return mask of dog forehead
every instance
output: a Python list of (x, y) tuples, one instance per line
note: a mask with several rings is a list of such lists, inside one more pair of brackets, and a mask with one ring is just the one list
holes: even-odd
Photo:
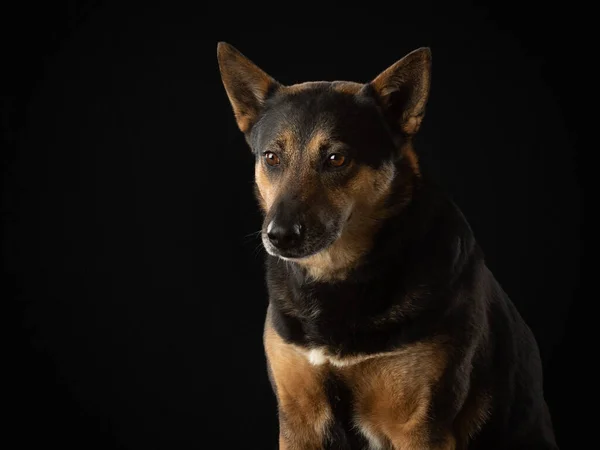
[(281, 89), (267, 100), (262, 116), (251, 131), (250, 144), (254, 152), (271, 151), (288, 151), (295, 155), (296, 160), (316, 159), (321, 155), (324, 147), (341, 147), (351, 151), (353, 158), (360, 162), (377, 168), (395, 152), (395, 144), (376, 101), (373, 97), (360, 91), (358, 84), (349, 82), (310, 82)]
[(286, 143), (304, 146), (317, 138), (324, 141), (344, 138), (348, 138), (348, 131), (356, 124), (360, 117), (366, 115), (368, 106), (355, 95), (348, 90), (344, 91), (336, 89), (334, 83), (320, 82), (293, 86), (284, 88), (267, 102), (264, 113), (253, 131), (255, 144), (264, 145), (278, 140)]
[(359, 89), (341, 88), (339, 82), (308, 82), (304, 83), (282, 87), (266, 104), (279, 110), (287, 110), (289, 114), (298, 118), (304, 119), (316, 114), (328, 114), (336, 116), (340, 116), (348, 108), (355, 109), (359, 108), (363, 97), (359, 95)]

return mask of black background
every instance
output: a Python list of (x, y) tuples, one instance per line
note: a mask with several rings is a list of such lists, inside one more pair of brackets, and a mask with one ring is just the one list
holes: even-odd
[(581, 422), (576, 413), (587, 392), (581, 379), (583, 342), (579, 337), (583, 290), (583, 167), (579, 126), (584, 99), (586, 14), (572, 2), (565, 8), (506, 2), (475, 7), (450, 1), (446, 7), (423, 3), (359, 4), (325, 10), (322, 4), (249, 5), (193, 3), (156, 7), (87, 1), (14, 6), (2, 11), (3, 307), (7, 336), (5, 398), (5, 439), (18, 439), (10, 448), (30, 448), (41, 443), (81, 449), (275, 448), (277, 435), (275, 402), (267, 379), (261, 339), (266, 302), (260, 241), (249, 235), (260, 228), (260, 217), (252, 192), (253, 161), (236, 126), (218, 74), (216, 41), (227, 40), (282, 83), (324, 79), (367, 81), (415, 47), (431, 46), (433, 55), (433, 83), (428, 112), (416, 145), (427, 174), (445, 186), (468, 218), (494, 272), (536, 334), (544, 361), (546, 393), (562, 448), (580, 448)]

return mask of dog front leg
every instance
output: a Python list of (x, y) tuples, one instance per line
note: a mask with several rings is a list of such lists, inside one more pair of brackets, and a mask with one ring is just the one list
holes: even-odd
[(419, 427), (418, 428), (410, 430), (405, 429), (391, 435), (390, 438), (394, 450), (462, 450), (457, 446), (457, 442), (454, 436), (450, 433), (443, 436), (432, 439), (431, 435), (427, 429)]
[(323, 448), (323, 444), (326, 439), (327, 428), (331, 420), (331, 412), (324, 385), (325, 367), (312, 365), (299, 349), (283, 341), (267, 320), (265, 329), (264, 340), (270, 379), (276, 395), (279, 413), (279, 426), (280, 430), (279, 443), (280, 450), (319, 450)]

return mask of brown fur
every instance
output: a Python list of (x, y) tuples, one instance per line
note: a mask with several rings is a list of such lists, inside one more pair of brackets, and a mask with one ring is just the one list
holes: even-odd
[(333, 88), (337, 91), (352, 95), (357, 94), (365, 85), (355, 82), (345, 81), (337, 81), (333, 83)]
[[(340, 92), (352, 95), (357, 94), (364, 85), (356, 82), (346, 81), (334, 81), (332, 84), (333, 89)], [(284, 92), (292, 94), (301, 92), (321, 82), (309, 81), (305, 82), (283, 87)]]
[[(350, 387), (355, 403), (355, 423), (371, 441), (390, 448), (408, 450), (430, 448), (450, 450), (457, 446), (451, 429), (441, 443), (434, 446), (430, 440), (428, 411), (433, 393), (432, 388), (442, 375), (446, 362), (445, 344), (439, 340), (418, 343), (390, 354), (364, 355), (341, 359), (320, 350), (325, 363), (313, 366), (305, 349), (284, 342), (272, 327), (268, 313), (264, 335), (264, 343), (280, 411), (280, 449), (319, 449), (327, 439), (327, 428), (333, 417), (324, 386), (325, 377), (332, 371)], [(396, 178), (404, 180), (406, 201), (410, 198), (412, 179), (419, 176), (418, 161), (409, 139), (400, 151), (406, 162), (403, 169), (408, 173), (398, 174), (392, 163), (377, 170), (364, 165), (344, 187), (316, 189), (320, 184), (319, 175), (310, 169), (319, 158), (321, 148), (334, 143), (327, 123), (313, 129), (308, 142), (300, 142), (293, 128), (284, 128), (274, 140), (280, 148), (276, 150), (289, 166), (286, 176), (275, 179), (267, 175), (264, 164), (259, 159), (255, 167), (256, 189), (260, 205), (266, 213), (277, 200), (281, 192), (293, 186), (304, 202), (309, 202), (317, 192), (328, 197), (329, 204), (341, 211), (352, 211), (353, 215), (336, 241), (323, 251), (299, 261), (314, 279), (323, 280), (343, 279), (372, 244), (371, 240), (380, 224), (387, 215), (386, 200)], [(245, 88), (239, 91), (236, 79), (225, 77), (224, 82), (233, 105), (238, 124), (243, 131), (250, 128), (261, 99), (275, 81), (248, 61), (236, 62), (243, 71), (250, 74)], [(384, 103), (410, 73), (427, 62), (410, 54), (374, 79), (372, 85)], [(425, 104), (417, 102), (409, 107), (401, 118), (403, 130), (409, 135), (417, 131)], [(364, 85), (351, 82), (334, 82), (333, 89), (348, 94), (356, 94)], [(298, 93), (312, 86), (314, 81), (280, 88), (287, 94)], [(427, 78), (423, 83), (410, 87), (419, 91), (415, 98), (427, 98), (428, 82)], [(465, 413), (465, 433), (477, 427), (470, 415)], [(474, 401), (472, 417), (477, 417), (480, 404)], [(239, 57), (234, 52), (224, 59)], [(403, 207), (400, 198), (396, 207)]]
[(407, 162), (414, 174), (419, 177), (421, 176), (418, 157), (412, 145), (409, 144), (402, 147), (401, 152), (402, 156)]
[[(379, 227), (386, 221), (392, 233), (407, 231), (398, 219), (421, 181), (419, 162), (411, 142), (421, 125), (429, 93), (431, 57), (429, 49), (421, 48), (407, 55), (366, 84), (343, 81), (302, 83), (283, 87), (228, 45), (219, 49), (221, 74), (238, 123), (257, 157), (255, 191), (265, 215), (262, 232), (266, 248), (274, 258), (267, 260), (270, 303), (264, 330), (264, 344), (271, 380), (279, 407), (280, 450), (318, 450), (329, 444), (359, 446), (358, 430), (369, 442), (369, 448), (381, 450), (464, 450), (479, 432), (483, 443), (522, 442), (530, 446), (530, 429), (538, 433), (537, 439), (554, 450), (550, 421), (537, 425), (527, 424), (528, 410), (547, 415), (540, 394), (535, 405), (527, 395), (509, 405), (493, 391), (501, 364), (487, 365), (490, 348), (480, 342), (480, 334), (489, 331), (478, 308), (486, 308), (477, 283), (496, 283), (476, 272), (462, 284), (453, 281), (455, 266), (468, 271), (483, 264), (480, 254), (453, 245), (474, 242), (458, 214), (424, 196), (417, 197), (448, 217), (448, 229), (438, 230), (438, 216), (429, 216), (428, 210), (411, 209), (407, 236), (410, 240), (412, 227), (429, 226), (423, 255), (433, 254), (431, 263), (410, 258), (419, 248), (378, 261), (377, 256), (400, 249), (391, 238), (377, 246), (362, 273), (358, 262), (372, 247)], [(335, 125), (342, 140), (369, 121), (369, 115), (346, 122), (346, 135), (331, 110), (344, 119), (348, 103), (324, 104), (325, 115), (316, 114), (310, 99), (313, 93), (328, 101), (349, 100), (345, 95), (357, 95), (368, 100), (377, 120), (383, 119), (392, 141), (378, 148), (387, 154), (377, 165), (349, 159), (337, 178), (321, 169), (324, 146), (335, 152), (335, 137), (329, 127)], [(427, 281), (439, 263), (442, 275), (446, 267), (445, 253), (438, 258), (428, 245), (456, 251), (452, 268), (443, 280), (458, 291), (442, 295), (438, 306), (449, 314), (419, 317), (435, 320), (431, 327), (417, 320), (421, 307), (435, 300), (436, 276)], [(289, 222), (298, 236), (295, 252), (277, 244), (278, 237), (268, 229), (276, 217)], [(387, 284), (377, 274), (377, 264), (400, 265), (406, 277), (379, 294), (376, 289)], [(297, 116), (267, 109), (255, 133), (249, 133), (267, 95), (274, 92), (273, 108), (287, 100)], [(494, 411), (502, 419), (504, 413), (514, 414), (510, 429), (498, 430), (485, 426)], [(530, 357), (536, 349), (531, 335), (527, 360), (515, 363), (525, 374), (541, 369)], [(282, 169), (270, 171), (260, 156), (270, 148), (281, 158)], [(356, 149), (366, 156), (381, 134), (376, 132), (372, 142), (356, 139)], [(390, 300), (394, 303), (369, 315), (357, 308)], [(334, 282), (346, 279), (354, 268), (358, 284)], [(481, 371), (470, 373), (476, 350)], [(511, 316), (515, 330), (528, 330)], [(455, 318), (458, 329), (444, 326)], [(515, 404), (524, 408), (525, 415), (516, 413)], [(476, 309), (463, 312), (462, 304)], [(470, 263), (459, 264), (468, 254)], [(303, 236), (299, 230), (315, 230)], [(518, 345), (525, 343), (521, 333)], [(280, 136), (271, 135), (280, 128)]]
[[(284, 342), (281, 338), (272, 328), (268, 317), (264, 333), (264, 344), (269, 365), (274, 381), (280, 412), (280, 449), (301, 450), (319, 450), (325, 436), (327, 423), (331, 420), (331, 411), (325, 394), (323, 382), (326, 368), (312, 366), (300, 350)], [(293, 434), (288, 432), (288, 429), (294, 430)]]
[[(384, 207), (384, 202), (392, 186), (393, 179), (396, 174), (392, 165), (378, 170), (372, 169), (366, 166), (361, 168), (358, 173), (344, 189), (332, 189), (325, 192), (332, 204), (341, 210), (353, 209), (353, 216), (336, 242), (325, 250), (298, 262), (308, 269), (313, 279), (324, 280), (343, 279), (362, 255), (369, 249), (372, 237), (382, 219), (386, 217), (387, 212)], [(255, 167), (255, 177), (259, 203), (266, 213), (277, 198), (282, 188), (288, 188), (293, 183), (297, 187), (300, 197), (304, 200), (310, 200), (318, 183), (318, 175), (309, 170), (311, 164), (298, 161), (297, 170), (290, 170), (287, 177), (273, 183), (266, 173), (264, 165), (259, 161)], [(309, 162), (318, 159), (320, 147), (333, 141), (326, 126), (314, 130), (309, 142), (305, 144), (304, 150)], [(285, 128), (278, 140), (284, 148), (288, 159), (292, 160), (300, 153), (299, 144), (293, 130)], [(411, 170), (418, 175), (418, 163), (412, 147), (407, 146), (405, 152)]]
[(245, 133), (252, 127), (265, 98), (269, 90), (278, 84), (275, 80), (244, 56), (236, 49), (229, 45), (220, 43), (217, 49), (220, 73), (228, 97), (231, 103), (236, 121), (240, 130)]
[(328, 193), (332, 203), (337, 204), (340, 209), (352, 208), (353, 215), (339, 238), (328, 248), (314, 255), (299, 261), (300, 265), (306, 267), (312, 277), (319, 280), (327, 280), (344, 279), (348, 271), (352, 269), (358, 260), (370, 247), (372, 237), (382, 219), (386, 216), (387, 212), (384, 207), (384, 201), (390, 189), (394, 174), (394, 167), (390, 166), (384, 169), (376, 170), (366, 167), (361, 168), (345, 190), (334, 190)]
[(360, 427), (368, 429), (370, 434), (376, 437), (382, 442), (390, 442), (394, 448), (405, 449), (414, 449), (429, 448), (427, 412), (432, 396), (431, 387), (441, 376), (445, 367), (445, 351), (442, 343), (433, 341), (415, 344), (394, 354), (373, 359), (342, 369), (342, 375), (351, 388), (356, 399), (356, 420)]
[(299, 93), (316, 84), (318, 84), (318, 82), (314, 81), (306, 81), (308, 82), (304, 82), (292, 85), (286, 86), (283, 88), (286, 93), (291, 94)]
[[(281, 179), (274, 183), (268, 177), (263, 164), (259, 160), (255, 166), (255, 182), (258, 190), (259, 202), (264, 211), (268, 211), (277, 198), (281, 189), (288, 187), (292, 184), (299, 187), (298, 194), (302, 200), (307, 200), (313, 193), (317, 180), (310, 170), (311, 164), (298, 161), (298, 155), (300, 155), (299, 143), (292, 129), (286, 128), (281, 133), (276, 139), (280, 144), (282, 150), (285, 154), (287, 159), (295, 166), (296, 170), (290, 171), (287, 177)], [(308, 154), (308, 161), (311, 162), (317, 158), (320, 146), (329, 140), (329, 134), (324, 129), (317, 129), (313, 133), (311, 138), (304, 148), (304, 153)]]
[[(355, 403), (355, 425), (373, 440), (391, 449), (414, 450), (420, 449), (449, 450), (456, 448), (455, 439), (449, 429), (446, 439), (435, 446), (430, 442), (429, 425), (427, 412), (432, 398), (432, 387), (440, 378), (445, 368), (446, 360), (445, 343), (440, 339), (419, 343), (390, 354), (373, 355), (363, 358), (338, 360), (334, 358), (319, 365), (309, 363), (305, 350), (284, 342), (272, 328), (269, 315), (267, 315), (264, 337), (266, 354), (275, 385), (281, 417), (280, 449), (319, 449), (327, 435), (327, 425), (332, 418), (322, 382), (329, 372), (333, 372), (350, 387)], [(465, 418), (465, 427), (473, 427), (473, 415)], [(287, 426), (295, 430), (293, 436), (287, 433)], [(478, 412), (478, 404), (474, 404), (474, 411)]]
[(410, 53), (385, 70), (373, 80), (372, 85), (385, 106), (389, 106), (392, 95), (400, 90), (412, 90), (408, 103), (403, 107), (403, 112), (399, 119), (402, 130), (409, 135), (413, 135), (418, 132), (424, 115), (430, 88), (430, 75), (431, 55), (429, 50), (424, 51), (420, 49)]
[[(351, 183), (348, 189), (327, 191), (328, 198), (341, 210), (353, 209), (353, 217), (338, 240), (327, 249), (300, 262), (316, 280), (343, 279), (359, 259), (370, 247), (370, 238), (377, 229), (377, 224), (387, 215), (382, 205), (394, 174), (387, 168), (379, 171), (363, 168)], [(306, 82), (288, 86), (282, 86), (234, 48), (226, 44), (219, 44), (218, 57), (224, 85), (232, 106), (239, 128), (246, 134), (254, 122), (267, 92), (275, 86), (287, 94), (302, 92), (319, 82)], [(401, 118), (403, 130), (408, 134), (416, 133), (423, 115), (429, 88), (429, 71), (423, 69), (430, 64), (429, 52), (416, 51), (407, 55), (377, 76), (371, 84), (385, 105), (388, 97), (402, 86), (407, 85), (415, 91), (411, 98), (419, 99), (409, 106)], [(303, 201), (311, 198), (319, 180), (307, 169), (317, 156), (321, 145), (326, 145), (331, 141), (327, 127), (324, 123), (321, 128), (314, 130), (312, 137), (305, 146), (304, 153), (308, 155), (308, 161), (296, 165), (297, 170), (290, 171), (288, 177), (280, 180), (275, 184), (268, 177), (262, 164), (258, 163), (255, 168), (256, 192), (259, 204), (266, 213), (277, 199), (282, 187), (295, 186)], [(293, 129), (286, 128), (277, 140), (290, 160), (300, 154), (299, 143)], [(337, 91), (353, 95), (359, 92), (365, 85), (360, 83), (345, 81), (335, 81), (331, 86)], [(414, 174), (419, 175), (418, 159), (409, 141), (400, 151)], [(421, 81), (413, 84), (412, 79)]]

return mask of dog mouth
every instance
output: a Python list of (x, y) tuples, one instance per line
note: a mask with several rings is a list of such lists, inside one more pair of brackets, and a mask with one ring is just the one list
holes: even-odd
[(262, 239), (263, 245), (268, 254), (278, 257), (285, 260), (294, 261), (300, 261), (316, 254), (324, 250), (330, 246), (335, 239), (323, 239), (322, 243), (310, 245), (303, 245), (298, 247), (285, 249), (279, 249), (271, 243), (265, 233), (262, 233)]
[(263, 245), (268, 254), (289, 261), (300, 261), (308, 258), (328, 249), (332, 245), (341, 237), (348, 223), (354, 214), (351, 211), (343, 222), (343, 225), (335, 227), (336, 231), (324, 234), (319, 237), (310, 237), (299, 245), (295, 247), (284, 249), (276, 247), (269, 239), (266, 232), (261, 233)]

